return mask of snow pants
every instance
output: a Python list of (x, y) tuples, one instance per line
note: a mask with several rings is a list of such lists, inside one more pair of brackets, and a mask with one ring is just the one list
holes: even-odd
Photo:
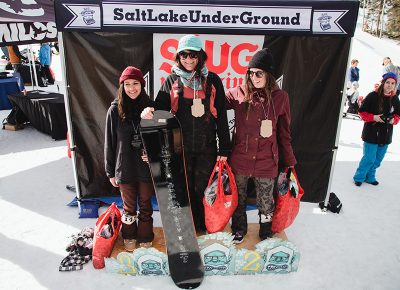
[(357, 170), (353, 178), (354, 182), (367, 182), (371, 183), (376, 181), (376, 169), (380, 166), (383, 159), (386, 153), (389, 144), (375, 144), (364, 142), (363, 147), (363, 156), (360, 162)]

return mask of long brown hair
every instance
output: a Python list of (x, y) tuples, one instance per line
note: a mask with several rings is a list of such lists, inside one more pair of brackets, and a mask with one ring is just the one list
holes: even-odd
[[(132, 119), (134, 112), (130, 112), (130, 107), (128, 106), (128, 102), (130, 98), (126, 93), (124, 89), (124, 85), (122, 82), (119, 87), (117, 94), (118, 108), (118, 115), (124, 122), (127, 117)], [(138, 101), (138, 108), (141, 112), (140, 108), (144, 109), (144, 106), (145, 98), (148, 97), (145, 91), (143, 84), (141, 84), (141, 91), (139, 95), (136, 100)]]
[[(251, 105), (253, 96), (253, 94), (256, 90), (255, 86), (254, 86), (252, 81), (248, 70), (246, 74), (246, 78), (245, 80), (247, 88), (247, 91), (244, 100), (246, 110), (250, 110)], [(276, 80), (273, 75), (265, 71), (263, 71), (266, 77), (266, 86), (261, 89), (263, 93), (266, 97), (268, 102), (271, 100), (272, 90), (273, 88), (276, 84)]]
[(384, 85), (389, 78), (382, 81), (379, 86), (376, 90), (376, 91), (378, 95), (378, 112), (383, 112), (383, 105), (385, 96), (384, 93)]
[[(202, 48), (200, 51), (196, 51), (188, 50), (191, 52), (196, 54), (198, 58), (198, 62), (195, 68), (196, 75), (201, 77), (201, 82), (203, 83), (205, 82), (205, 78), (201, 73), (202, 68), (204, 67), (208, 57), (206, 53)], [(188, 72), (181, 63), (179, 53), (176, 53), (175, 55), (175, 59), (177, 66), (181, 69), (186, 72)]]

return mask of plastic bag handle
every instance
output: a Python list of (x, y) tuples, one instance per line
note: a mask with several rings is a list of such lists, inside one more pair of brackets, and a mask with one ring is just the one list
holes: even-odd
[(216, 160), (216, 163), (210, 176), (207, 186), (211, 185), (213, 177), (214, 177), (215, 173), (217, 168), (219, 168), (219, 161), (220, 163), (219, 159), (217, 162)]
[(287, 167), (287, 172), (286, 177), (287, 179), (291, 179), (290, 178), (292, 172), (292, 168), (290, 166), (288, 169)]

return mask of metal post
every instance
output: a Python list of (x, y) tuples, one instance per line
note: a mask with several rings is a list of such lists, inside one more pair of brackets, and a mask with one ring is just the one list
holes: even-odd
[(76, 193), (78, 200), (81, 198), (81, 193), (78, 176), (76, 168), (76, 161), (75, 146), (73, 134), (72, 122), (71, 118), (70, 101), (68, 94), (68, 89), (69, 85), (67, 83), (67, 74), (65, 62), (65, 57), (63, 40), (62, 33), (58, 31), (58, 40), (60, 57), (61, 61), (62, 75), (64, 86), (62, 86), (64, 98), (67, 124), (69, 140), (69, 147), (71, 154), (71, 158), (73, 169)]
[[(37, 88), (38, 87), (38, 83), (36, 70), (34, 57), (32, 49), (32, 45), (30, 43), (29, 48), (29, 53), (28, 53), (30, 65), (31, 81), (33, 88), (34, 91), (35, 89), (35, 83)], [(33, 70), (33, 74), (32, 76), (32, 72)]]
[[(329, 180), (326, 197), (325, 196), (324, 206), (325, 210), (328, 204), (331, 191), (332, 182), (337, 153), (339, 140), (341, 126), (343, 115), (343, 109), (346, 99), (347, 101), (346, 92), (346, 74), (344, 74), (345, 76), (343, 82), (342, 100), (339, 114), (339, 118), (337, 130), (336, 135), (334, 148), (332, 149), (333, 153), (332, 161)], [(353, 38), (351, 38), (351, 40), (347, 64), (350, 62), (353, 43)], [(347, 67), (346, 65), (346, 69), (347, 71)]]

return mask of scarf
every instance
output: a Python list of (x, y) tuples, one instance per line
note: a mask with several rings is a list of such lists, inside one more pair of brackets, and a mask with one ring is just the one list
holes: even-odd
[[(182, 83), (186, 86), (191, 88), (194, 90), (202, 90), (203, 88), (202, 89), (201, 77), (195, 75), (195, 71), (191, 72), (187, 72), (181, 69), (175, 64), (172, 68), (172, 72), (179, 76), (181, 79)], [(204, 65), (201, 71), (201, 76), (207, 77), (208, 75), (208, 69)]]

